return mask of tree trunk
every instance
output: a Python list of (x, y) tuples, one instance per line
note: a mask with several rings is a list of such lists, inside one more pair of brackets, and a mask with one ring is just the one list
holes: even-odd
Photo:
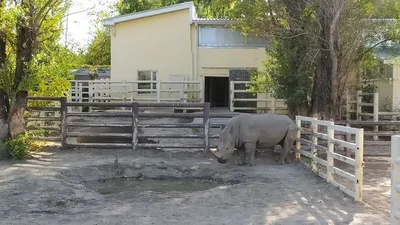
[[(8, 136), (8, 130), (7, 119), (9, 108), (9, 100), (7, 92), (4, 89), (0, 89), (0, 142), (1, 144), (2, 140)], [(1, 30), (0, 31), (0, 71), (2, 72), (5, 68), (6, 56), (7, 58), (6, 49), (6, 38), (5, 34), (6, 33)], [(5, 0), (0, 0), (0, 7), (3, 7), (4, 1)]]
[(3, 90), (0, 90), (0, 142), (5, 138), (8, 136), (8, 126), (7, 121), (9, 109), (9, 100), (7, 92)]
[(337, 53), (338, 51), (338, 30), (337, 23), (340, 18), (340, 14), (344, 6), (344, 1), (340, 0), (321, 0), (318, 15), (320, 26), (320, 38), (318, 40), (320, 44), (320, 50), (314, 82), (312, 98), (312, 113), (319, 118), (328, 120), (335, 119), (339, 113), (340, 105), (338, 99), (338, 76), (339, 66)]
[(24, 116), (25, 110), (27, 106), (28, 92), (26, 91), (18, 91), (15, 95), (12, 101), (10, 111), (8, 117), (9, 134), (11, 137), (15, 137), (19, 134), (25, 133), (25, 125)]
[(20, 89), (20, 85), (23, 80), (27, 75), (28, 66), (32, 59), (35, 39), (33, 23), (33, 19), (34, 7), (30, 2), (23, 2), (22, 7), (28, 10), (26, 15), (19, 17), (17, 22), (16, 53), (16, 65), (14, 81), (13, 90), (17, 90), (13, 97), (7, 121), (9, 134), (12, 138), (20, 134), (25, 133), (25, 126), (24, 115), (27, 104), (28, 92)]

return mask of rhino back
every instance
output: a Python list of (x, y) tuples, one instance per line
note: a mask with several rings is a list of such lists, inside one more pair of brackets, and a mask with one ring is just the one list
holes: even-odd
[(289, 117), (284, 115), (268, 114), (258, 114), (254, 115), (250, 114), (243, 114), (238, 120), (239, 127), (238, 125), (240, 135), (239, 136), (241, 143), (248, 142), (258, 142), (262, 143), (266, 142), (272, 146), (277, 144), (284, 138), (287, 133), (288, 129), (294, 125), (295, 127), (295, 124)]

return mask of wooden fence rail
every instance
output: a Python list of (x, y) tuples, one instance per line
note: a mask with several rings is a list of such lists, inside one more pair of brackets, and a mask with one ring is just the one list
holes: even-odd
[[(89, 113), (81, 112), (67, 112), (67, 109), (73, 107), (90, 107), (113, 108), (123, 107), (132, 109), (132, 103), (100, 102), (67, 102), (67, 98), (63, 97), (29, 97), (28, 110), (31, 114), (27, 120), (27, 130), (32, 131), (43, 131), (47, 134), (43, 137), (33, 137), (31, 139), (49, 141), (60, 141), (63, 147), (67, 149), (66, 138), (70, 137), (66, 128), (73, 127), (122, 127), (133, 126), (129, 123), (112, 124), (90, 123), (67, 122), (67, 117), (120, 117), (129, 118), (133, 117), (132, 110), (129, 112), (112, 112), (108, 111), (102, 112), (97, 112), (93, 111)], [(365, 128), (364, 136), (366, 137), (365, 144), (375, 146), (390, 146), (390, 136), (400, 134), (400, 129), (393, 126), (400, 126), (400, 121), (371, 121), (347, 120), (345, 121), (335, 121), (335, 125), (341, 125), (349, 127), (363, 127)], [(138, 103), (140, 108), (171, 107), (185, 107), (198, 108), (203, 112), (185, 113), (140, 113), (140, 118), (161, 117), (186, 118), (202, 118), (204, 117), (204, 103)], [(207, 118), (231, 118), (239, 113), (230, 113), (226, 114), (214, 113), (209, 113)], [(187, 128), (199, 126), (191, 124), (160, 124), (159, 127), (176, 127)], [(355, 136), (345, 132), (336, 131), (335, 135), (342, 135), (346, 141), (354, 140)], [(222, 128), (226, 124), (208, 124), (209, 128)], [(156, 125), (140, 125), (142, 126), (155, 128)], [(382, 127), (391, 127), (391, 130), (388, 129), (382, 130)], [(376, 127), (381, 127), (381, 131), (377, 131)], [(54, 124), (51, 126), (43, 126), (46, 124)], [(209, 138), (217, 138), (217, 136), (212, 136)], [(364, 127), (370, 127), (370, 130)], [(71, 135), (76, 136), (73, 132)]]
[[(348, 127), (363, 127), (365, 131), (364, 132), (364, 137), (373, 137), (372, 140), (365, 140), (364, 144), (371, 146), (391, 146), (390, 136), (395, 135), (400, 135), (400, 129), (393, 126), (400, 126), (400, 121), (388, 121), (384, 120), (376, 121), (371, 121), (349, 120), (346, 121), (335, 121), (335, 124), (340, 125), (345, 125)], [(376, 127), (387, 127), (383, 131), (382, 128), (378, 131)], [(350, 140), (351, 138), (350, 136), (346, 137)], [(372, 127), (368, 130), (367, 127)]]
[[(67, 122), (67, 127), (70, 128), (74, 127), (77, 128), (87, 127), (92, 128), (125, 128), (125, 133), (120, 133), (78, 132), (67, 132), (64, 138), (73, 137), (94, 137), (131, 138), (131, 143), (71, 143), (66, 147), (91, 147), (112, 148), (127, 147), (136, 150), (140, 148), (146, 149), (151, 148), (197, 148), (209, 150), (209, 129), (210, 107), (209, 103), (140, 103), (136, 102), (130, 103), (113, 103), (73, 102), (68, 102), (67, 107), (77, 106), (98, 107), (130, 107), (132, 112), (110, 112), (66, 113), (67, 117), (73, 117), (77, 116), (84, 117), (101, 117), (105, 118), (120, 117), (131, 118), (131, 122), (120, 122), (116, 123), (106, 122)], [(204, 131), (202, 135), (179, 135), (175, 134), (169, 135), (139, 135), (139, 128), (203, 128)], [(203, 139), (203, 146), (159, 145), (144, 143), (139, 143), (139, 138), (192, 138)], [(188, 118), (203, 117), (203, 123), (195, 124), (180, 123), (160, 124), (148, 124), (139, 122), (141, 118), (156, 118), (158, 117)], [(160, 107), (180, 107), (201, 108), (203, 113), (145, 113), (140, 112), (140, 108), (157, 108)]]
[[(67, 128), (102, 127), (131, 127), (133, 123), (109, 123), (105, 124), (92, 122), (67, 122), (67, 118), (72, 117), (102, 117), (109, 118), (116, 117), (133, 118), (133, 111), (129, 112), (112, 112), (108, 111), (102, 112), (93, 112), (88, 113), (82, 112), (66, 112), (69, 107), (90, 107), (113, 108), (117, 107), (132, 108), (133, 103), (91, 102), (67, 102), (67, 98), (63, 97), (29, 97), (29, 102), (28, 111), (32, 113), (27, 120), (27, 130), (32, 131), (37, 131), (42, 130), (47, 134), (43, 137), (31, 137), (35, 140), (52, 141), (61, 142), (62, 148), (84, 146), (89, 148), (89, 144), (81, 143), (71, 144), (67, 146), (66, 139), (69, 137), (81, 137), (75, 132), (67, 132)], [(386, 130), (376, 131), (373, 127), (394, 126), (400, 126), (400, 121), (370, 121), (348, 120), (346, 121), (336, 121), (335, 125), (343, 125), (349, 127), (371, 127), (371, 129), (365, 130), (364, 135), (366, 137), (365, 144), (375, 146), (389, 146), (391, 142), (388, 138), (393, 135), (400, 134), (399, 129)], [(205, 103), (137, 103), (140, 108), (171, 107), (185, 107), (198, 108), (204, 112), (184, 113), (139, 113), (140, 118), (172, 117), (175, 118), (204, 118)], [(204, 128), (204, 125), (194, 124), (141, 124), (141, 128)], [(231, 118), (239, 113), (232, 113), (224, 114), (208, 112), (208, 120), (211, 118)], [(344, 132), (336, 131), (335, 136), (344, 136), (344, 140), (348, 141), (356, 139), (354, 135)], [(132, 137), (132, 134), (97, 134), (98, 136), (102, 135), (112, 137)], [(212, 124), (208, 123), (208, 128), (223, 128), (226, 124)], [(39, 116), (33, 114), (36, 111), (41, 111)], [(218, 135), (213, 135), (208, 138), (218, 138)], [(52, 122), (53, 126), (42, 126), (45, 124), (51, 124)], [(128, 144), (123, 145), (127, 147), (132, 147)], [(376, 136), (379, 138), (370, 139)], [(98, 147), (103, 145), (98, 144)], [(195, 138), (190, 136), (189, 138)]]
[[(362, 201), (363, 193), (362, 194), (363, 178), (363, 156), (364, 136), (363, 129), (360, 129), (343, 126), (335, 125), (333, 121), (323, 121), (308, 117), (296, 116), (296, 123), (298, 127), (296, 145), (296, 158), (306, 157), (311, 160), (311, 170), (318, 175), (347, 194), (353, 197), (355, 201)], [(355, 153), (355, 159), (339, 154), (333, 151), (336, 144), (349, 149)], [(355, 143), (353, 142), (341, 140), (335, 138), (335, 131), (345, 132), (356, 136)], [(354, 167), (354, 174), (334, 166), (334, 159)], [(353, 183), (353, 190), (333, 179), (335, 174), (340, 176), (342, 178), (349, 180)], [(301, 149), (301, 143), (305, 143), (311, 147), (310, 152)], [(327, 140), (327, 147), (318, 144), (318, 138)], [(311, 134), (309, 139), (301, 138), (303, 132), (308, 130), (307, 134)], [(327, 132), (323, 133), (318, 131), (319, 126), (323, 126), (327, 128)], [(326, 154), (326, 160), (322, 159), (322, 157), (318, 157), (320, 151)], [(302, 122), (305, 122), (311, 125), (311, 128), (302, 127)], [(327, 170), (319, 169), (318, 165), (324, 166)]]
[(44, 135), (36, 136), (35, 135), (31, 136), (31, 140), (42, 141), (52, 141), (64, 143), (65, 138), (64, 135), (66, 127), (65, 121), (65, 117), (67, 98), (63, 97), (28, 97), (29, 102), (28, 103), (27, 111), (30, 115), (26, 121), (26, 129), (30, 132), (34, 134), (37, 132), (39, 133), (44, 132)]

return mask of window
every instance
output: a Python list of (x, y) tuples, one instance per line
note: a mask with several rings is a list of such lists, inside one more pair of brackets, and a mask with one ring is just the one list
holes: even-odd
[[(152, 90), (156, 90), (157, 88), (157, 82), (156, 84), (157, 76), (157, 71), (138, 71), (138, 81), (151, 81), (148, 83), (138, 83), (138, 89)], [(143, 92), (138, 92), (138, 94), (153, 94), (157, 92), (148, 91), (145, 91)]]
[(205, 27), (200, 27), (199, 32), (199, 46), (225, 46), (229, 47), (244, 46), (265, 46), (266, 40), (259, 38), (253, 38), (242, 35), (240, 31), (236, 31), (232, 30), (228, 27), (218, 26), (203, 26)]

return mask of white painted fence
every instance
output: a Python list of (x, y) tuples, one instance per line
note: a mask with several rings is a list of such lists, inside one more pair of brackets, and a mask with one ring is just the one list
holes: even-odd
[[(200, 82), (194, 81), (150, 81), (120, 82), (105, 80), (73, 80), (71, 83), (71, 88), (69, 91), (70, 97), (69, 101), (82, 102), (130, 102), (134, 101), (145, 102), (202, 102), (203, 90)], [(144, 84), (150, 87), (147, 89), (139, 88), (140, 84)]]
[(393, 135), (391, 138), (391, 224), (394, 225), (400, 225), (400, 135)]
[[(354, 198), (355, 201), (362, 201), (363, 195), (363, 156), (364, 134), (363, 129), (354, 128), (336, 125), (331, 121), (322, 121), (315, 118), (299, 116), (296, 116), (296, 123), (298, 128), (296, 146), (296, 158), (302, 159), (301, 156), (305, 156), (311, 161), (310, 166), (313, 172), (317, 174), (328, 182), (337, 187), (344, 192)], [(355, 159), (338, 154), (334, 152), (335, 145), (350, 149), (355, 153)], [(335, 138), (335, 131), (352, 135), (355, 135), (355, 143), (341, 140)], [(334, 159), (350, 165), (354, 168), (354, 174), (351, 173), (339, 168), (334, 165)], [(346, 179), (351, 181), (350, 186), (354, 186), (351, 188), (338, 182), (343, 179), (334, 180), (334, 175), (337, 175), (346, 180), (342, 183), (348, 183)], [(326, 160), (325, 160), (317, 156), (320, 151), (326, 153)], [(310, 151), (305, 150), (300, 147), (302, 142), (309, 146)], [(327, 141), (327, 146), (323, 146), (318, 142), (318, 138)], [(304, 127), (302, 126), (302, 122), (308, 122), (310, 128)], [(326, 133), (319, 131), (321, 127), (325, 127), (327, 131)], [(304, 136), (309, 135), (310, 139), (303, 138), (302, 135)], [(326, 170), (321, 169), (319, 165), (325, 166)]]
[[(350, 117), (350, 113), (356, 113), (356, 119), (361, 121), (363, 117), (368, 119), (372, 118), (373, 121), (378, 121), (380, 117), (396, 116), (400, 116), (400, 112), (392, 111), (394, 112), (388, 112), (380, 111), (379, 106), (380, 105), (379, 100), (379, 94), (378, 92), (372, 93), (363, 93), (360, 91), (351, 94), (347, 94), (346, 109), (346, 114), (347, 112), (346, 118), (349, 119)], [(362, 110), (362, 107), (371, 107), (372, 111), (373, 112), (366, 112)], [(370, 96), (372, 96), (372, 102), (365, 102), (364, 98)]]
[[(245, 88), (237, 88), (241, 85), (244, 86), (252, 83), (249, 81), (231, 81), (230, 84), (230, 111), (234, 112), (237, 111), (253, 111), (265, 113), (267, 112), (271, 113), (282, 114), (287, 114), (287, 107), (283, 99), (276, 99), (271, 97), (271, 93), (250, 91)], [(238, 96), (235, 94), (242, 94), (240, 93), (251, 94), (254, 96), (250, 97), (244, 97)], [(235, 103), (247, 103), (247, 106), (235, 106)], [(249, 106), (249, 103), (254, 103), (253, 106)]]
[[(72, 80), (69, 92), (69, 97), (68, 101), (79, 102), (130, 102), (134, 101), (145, 102), (180, 102), (184, 103), (189, 102), (204, 102), (204, 84), (200, 81), (147, 81), (121, 82), (106, 80)], [(232, 112), (239, 111), (252, 112), (250, 111), (263, 112), (270, 112), (280, 114), (287, 114), (287, 107), (282, 100), (270, 97), (270, 93), (260, 93), (252, 92), (243, 88), (237, 87), (252, 82), (246, 81), (231, 81), (230, 86), (230, 102), (229, 107)], [(148, 85), (150, 89), (139, 89), (139, 84), (144, 84)], [(251, 94), (255, 96), (247, 97), (240, 96), (241, 93)], [(244, 103), (248, 106), (235, 106), (235, 103)]]

